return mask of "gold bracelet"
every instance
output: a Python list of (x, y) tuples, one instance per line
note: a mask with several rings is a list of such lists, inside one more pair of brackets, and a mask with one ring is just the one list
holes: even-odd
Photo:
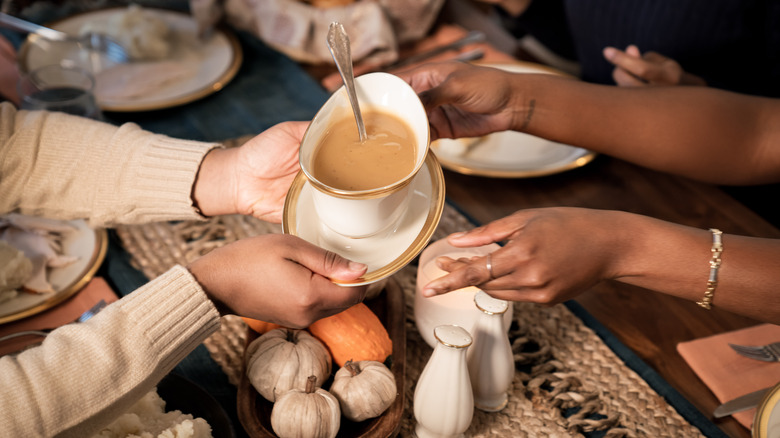
[(722, 233), (720, 230), (711, 228), (713, 242), (711, 250), (712, 254), (712, 257), (709, 263), (710, 267), (709, 277), (707, 283), (707, 287), (702, 300), (697, 302), (698, 305), (708, 310), (711, 309), (711, 305), (717, 284), (717, 274), (722, 261), (721, 256), (723, 251), (722, 238)]

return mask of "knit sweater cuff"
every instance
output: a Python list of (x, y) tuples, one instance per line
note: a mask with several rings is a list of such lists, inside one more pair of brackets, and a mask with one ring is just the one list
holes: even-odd
[(220, 315), (212, 303), (187, 269), (181, 266), (175, 266), (168, 271), (121, 300), (122, 311), (129, 321), (138, 321), (140, 327), (146, 327), (144, 336), (159, 353), (162, 369), (171, 369), (218, 328), (220, 324)]
[[(121, 216), (123, 223), (144, 223), (174, 220), (192, 220), (203, 219), (194, 205), (192, 198), (192, 190), (201, 163), (208, 152), (222, 146), (218, 144), (176, 139), (135, 129), (129, 126), (123, 126), (119, 130), (124, 140), (119, 147), (134, 148), (130, 143), (141, 143), (143, 147), (136, 147), (116, 173), (105, 175), (108, 180), (97, 190), (112, 190), (111, 193), (98, 193), (95, 199), (96, 206), (93, 210), (111, 215), (124, 208)], [(100, 222), (111, 223), (113, 218), (96, 218)]]

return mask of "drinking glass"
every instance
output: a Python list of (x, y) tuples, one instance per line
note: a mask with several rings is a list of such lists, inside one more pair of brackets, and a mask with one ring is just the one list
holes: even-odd
[(27, 110), (37, 110), (58, 111), (89, 118), (101, 120), (102, 114), (97, 104), (94, 94), (95, 79), (88, 71), (74, 66), (50, 65), (38, 68), (24, 75), (19, 79), (18, 88), (21, 101), (20, 108)]

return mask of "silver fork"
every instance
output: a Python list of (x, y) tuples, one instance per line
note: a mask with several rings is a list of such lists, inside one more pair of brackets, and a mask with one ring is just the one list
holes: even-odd
[(780, 342), (776, 342), (761, 346), (751, 346), (732, 344), (728, 345), (739, 354), (745, 357), (761, 361), (776, 362), (780, 362)]
[[(27, 330), (14, 333), (0, 337), (0, 342), (24, 336), (33, 336), (46, 337), (53, 329), (45, 329), (43, 330)], [(105, 300), (102, 299), (80, 315), (73, 323), (78, 323), (86, 321), (105, 308), (107, 304)]]
[(0, 12), (0, 25), (14, 30), (31, 33), (51, 41), (71, 41), (88, 50), (105, 54), (107, 58), (117, 63), (124, 63), (129, 61), (130, 57), (125, 47), (115, 40), (104, 34), (96, 33), (88, 33), (78, 36), (72, 36), (63, 32), (20, 19), (2, 12)]

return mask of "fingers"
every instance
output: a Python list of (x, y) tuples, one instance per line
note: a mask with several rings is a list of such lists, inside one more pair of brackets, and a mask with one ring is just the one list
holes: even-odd
[(626, 55), (639, 59), (641, 58), (641, 52), (640, 52), (638, 47), (637, 46), (632, 44), (627, 47), (625, 51)]
[(364, 300), (367, 292), (367, 286), (349, 286), (336, 284), (324, 277), (318, 276), (312, 276), (309, 285), (309, 290), (316, 295), (313, 299), (316, 303), (317, 314), (309, 321), (301, 325), (305, 326), (316, 320), (335, 314), (361, 302)]
[(423, 296), (430, 297), (466, 287), (484, 285), (496, 279), (501, 276), (499, 268), (496, 266), (495, 261), (491, 260), (492, 264), (492, 269), (488, 269), (487, 261), (488, 256), (480, 257), (454, 259), (447, 257), (440, 257), (436, 259), (437, 266), (443, 270), (449, 272), (449, 274), (432, 281), (425, 286), (422, 291)]
[(405, 81), (419, 94), (431, 88), (436, 87), (444, 81), (450, 73), (460, 67), (461, 63), (453, 62), (439, 62), (437, 63), (429, 63), (422, 66), (407, 70), (397, 73), (397, 76)]
[(625, 70), (617, 66), (613, 71), (612, 75), (613, 79), (617, 85), (627, 87), (631, 87), (646, 86), (647, 82), (631, 74)]
[(612, 47), (604, 47), (603, 54), (606, 59), (616, 66), (613, 72), (613, 78), (618, 85), (625, 86), (635, 86), (651, 84), (656, 85), (681, 85), (685, 73), (676, 61), (658, 53), (650, 51), (642, 55), (636, 45), (629, 45), (624, 52)]
[(333, 252), (325, 250), (295, 236), (289, 236), (289, 244), (292, 249), (290, 259), (298, 263), (312, 272), (329, 279), (344, 281), (355, 280), (367, 272), (367, 265), (360, 263), (348, 260)]
[[(487, 257), (463, 258), (457, 260), (446, 257), (441, 257), (436, 260), (440, 268), (450, 273), (426, 284), (421, 292), (424, 297), (433, 297), (471, 286), (477, 287), (495, 298), (509, 301), (530, 302), (545, 305), (553, 305), (564, 301), (569, 298), (568, 295), (558, 293), (552, 288), (536, 285), (518, 283), (518, 279), (509, 278), (517, 275), (515, 268), (509, 265), (497, 266), (493, 263), (493, 274), (492, 277), (486, 265)], [(501, 261), (501, 257), (494, 257), (499, 251), (495, 251), (491, 259)]]
[(613, 78), (618, 85), (625, 86), (637, 86), (646, 85), (646, 79), (648, 63), (642, 59), (637, 47), (632, 45), (627, 48), (626, 52), (621, 51), (613, 47), (606, 47), (603, 51), (604, 57), (616, 67), (613, 72)]
[(511, 215), (507, 217), (499, 219), (484, 226), (478, 227), (468, 231), (455, 233), (451, 234), (447, 239), (450, 244), (457, 247), (471, 247), (482, 246), (503, 241), (519, 230), (524, 222), (523, 213)]

